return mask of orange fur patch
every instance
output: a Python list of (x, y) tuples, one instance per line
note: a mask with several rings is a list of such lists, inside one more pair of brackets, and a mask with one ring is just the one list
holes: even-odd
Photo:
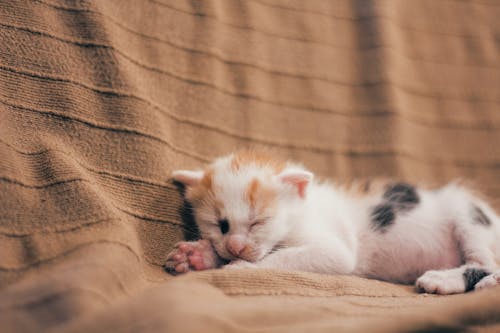
[(269, 167), (277, 173), (281, 172), (285, 168), (286, 162), (282, 161), (271, 155), (261, 151), (249, 150), (241, 150), (243, 151), (236, 152), (231, 162), (231, 170), (236, 171), (246, 165), (254, 165), (258, 167)]
[(255, 210), (257, 215), (261, 214), (263, 210), (267, 209), (274, 204), (277, 196), (276, 192), (262, 184), (259, 180), (255, 178), (250, 183), (247, 188), (246, 193), (246, 197), (251, 207)]
[(205, 169), (204, 175), (199, 184), (191, 189), (190, 190), (190, 200), (196, 201), (201, 199), (207, 197), (212, 190), (213, 180), (213, 170), (209, 169)]
[(252, 180), (248, 187), (246, 192), (246, 196), (249, 202), (251, 207), (254, 207), (257, 200), (258, 191), (261, 185), (260, 184), (258, 180), (256, 178)]
[(213, 172), (214, 171), (210, 169), (206, 169), (204, 173), (204, 175), (200, 183), (201, 185), (202, 186), (208, 189), (212, 189)]

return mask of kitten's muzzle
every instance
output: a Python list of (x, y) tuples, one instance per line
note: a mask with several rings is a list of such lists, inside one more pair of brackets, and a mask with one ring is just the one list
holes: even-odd
[(246, 260), (251, 261), (253, 256), (253, 249), (244, 238), (244, 237), (236, 235), (230, 235), (226, 242), (226, 249), (232, 256)]

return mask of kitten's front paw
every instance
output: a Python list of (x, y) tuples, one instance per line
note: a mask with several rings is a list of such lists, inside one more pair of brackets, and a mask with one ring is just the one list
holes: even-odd
[(500, 271), (498, 271), (485, 277), (476, 284), (474, 289), (477, 290), (494, 287), (495, 286), (500, 285)]
[(417, 279), (416, 284), (417, 288), (421, 291), (426, 293), (446, 295), (450, 294), (463, 293), (465, 290), (465, 283), (462, 276), (458, 276), (447, 271), (428, 271), (421, 276), (421, 277)]
[(166, 270), (172, 273), (185, 273), (192, 270), (203, 270), (215, 268), (220, 265), (220, 259), (213, 249), (209, 241), (204, 239), (192, 242), (180, 242), (176, 244), (174, 249), (168, 254), (165, 266)]
[(255, 268), (258, 266), (254, 263), (249, 262), (247, 261), (241, 260), (237, 260), (228, 264), (223, 267), (225, 269), (232, 269), (251, 268)]

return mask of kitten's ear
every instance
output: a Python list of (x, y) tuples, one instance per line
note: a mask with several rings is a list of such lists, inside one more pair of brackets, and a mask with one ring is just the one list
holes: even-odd
[(183, 184), (188, 187), (192, 187), (197, 185), (201, 182), (202, 178), (203, 180), (204, 172), (202, 171), (176, 170), (178, 171), (173, 171), (172, 174), (173, 179)]
[(277, 176), (279, 180), (283, 183), (293, 185), (297, 190), (298, 195), (302, 198), (304, 198), (308, 184), (312, 181), (313, 177), (312, 173), (304, 170), (296, 169), (291, 170), (286, 170)]

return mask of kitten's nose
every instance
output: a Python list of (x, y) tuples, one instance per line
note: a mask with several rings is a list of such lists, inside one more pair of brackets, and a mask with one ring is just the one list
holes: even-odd
[(244, 237), (236, 235), (231, 235), (228, 239), (226, 243), (226, 249), (233, 255), (237, 257), (239, 257), (245, 249), (246, 245), (247, 245), (245, 241)]

